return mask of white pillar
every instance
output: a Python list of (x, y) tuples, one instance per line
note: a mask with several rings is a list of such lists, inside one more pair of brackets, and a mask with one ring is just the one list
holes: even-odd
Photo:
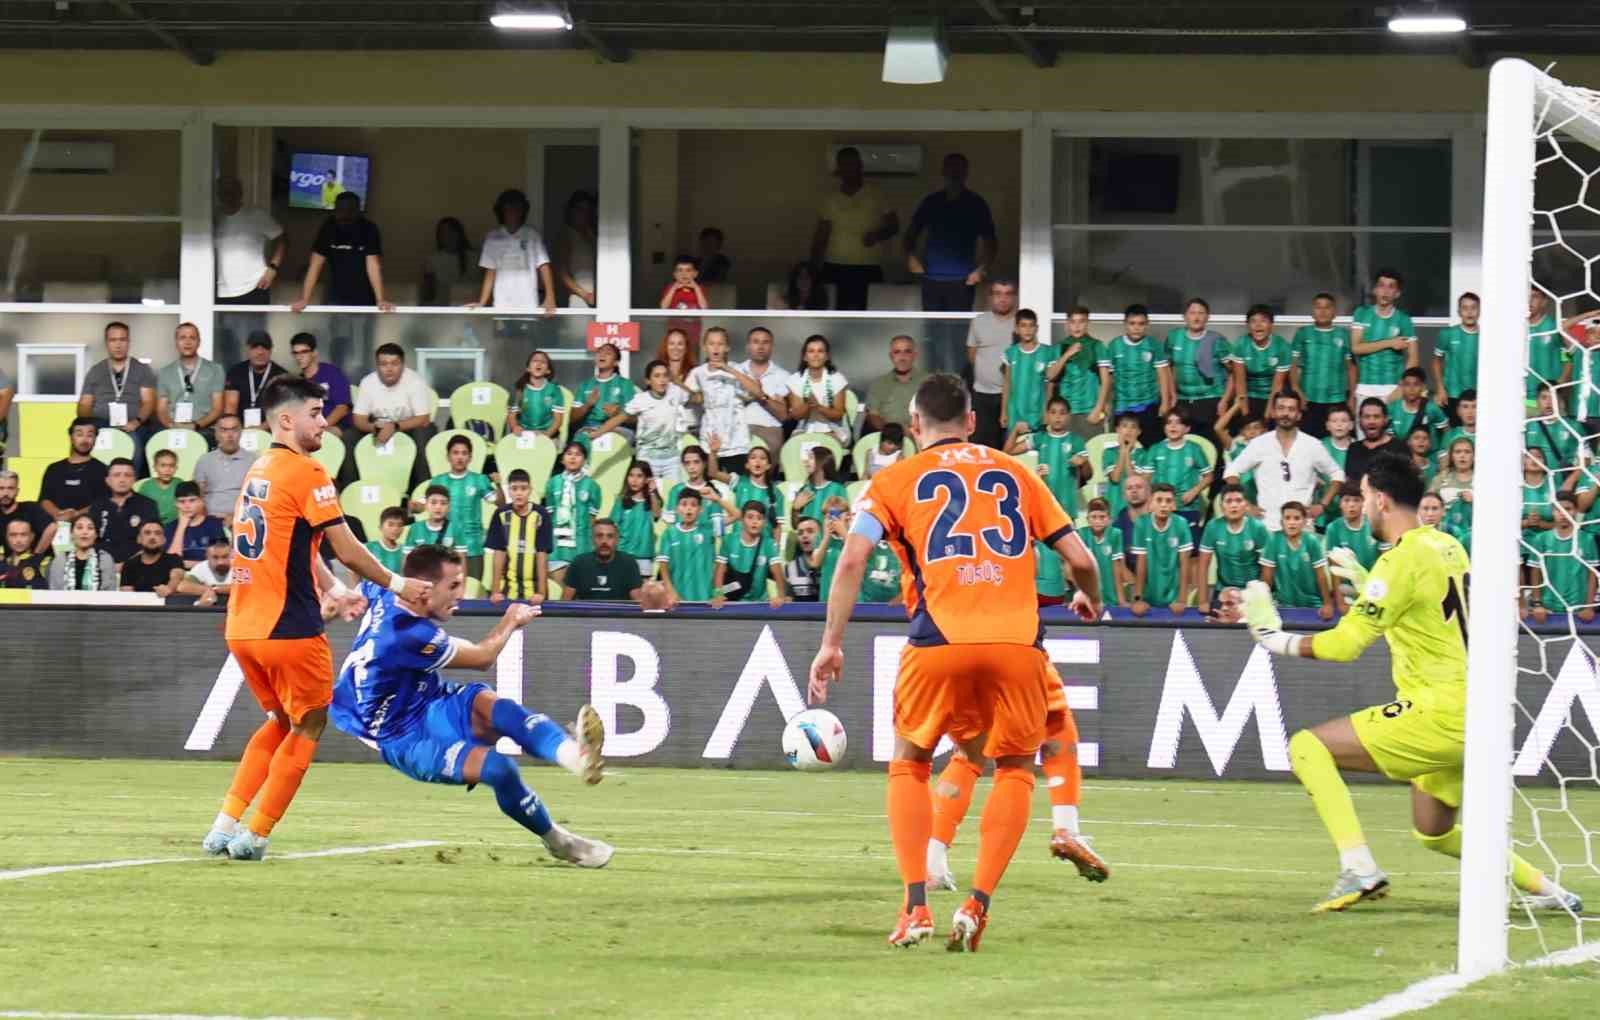
[(179, 275), (179, 320), (192, 322), (199, 327), (201, 338), (200, 355), (209, 358), (214, 357), (214, 264), (212, 187), (214, 135), (213, 126), (208, 119), (197, 115), (187, 120), (181, 130), (180, 175), (179, 179), (181, 228)]
[(1482, 267), (1483, 252), (1485, 144), (1484, 129), (1481, 124), (1472, 124), (1452, 131), (1452, 178), (1451, 297), (1453, 314), (1455, 302), (1463, 292), (1481, 293), (1483, 276)]
[[(620, 322), (627, 320), (631, 297), (631, 256), (629, 227), (632, 147), (630, 125), (617, 114), (609, 114), (601, 124), (599, 147), (599, 214), (597, 228), (596, 304), (595, 312), (597, 321)], [(619, 369), (625, 374), (630, 370), (630, 357), (624, 351)]]
[(1050, 128), (1039, 123), (1036, 116), (1021, 132), (1021, 204), (1018, 274), (1019, 301), (1036, 312), (1044, 325), (1041, 337), (1049, 338), (1049, 318), (1054, 310), (1054, 269), (1052, 200), (1053, 134)]

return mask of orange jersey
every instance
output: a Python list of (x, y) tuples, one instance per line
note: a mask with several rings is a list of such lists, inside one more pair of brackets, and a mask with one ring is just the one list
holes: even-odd
[(908, 637), (912, 645), (969, 644), (983, 643), (1033, 645), (1042, 638), (1036, 591), (1034, 540), (1051, 545), (1072, 528), (1071, 520), (1041, 478), (1013, 457), (978, 444), (947, 439), (876, 474), (856, 511), (876, 518), (902, 563), (902, 590), (911, 622)]
[(230, 640), (313, 637), (324, 632), (314, 571), (323, 528), (343, 521), (338, 494), (324, 467), (315, 459), (274, 443), (251, 467), (244, 480), (232, 523), (233, 545), (232, 588), (227, 607), (226, 637)]

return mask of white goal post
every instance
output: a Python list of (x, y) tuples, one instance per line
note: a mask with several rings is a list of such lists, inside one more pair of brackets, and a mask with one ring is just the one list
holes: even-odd
[[(1501, 60), (1491, 70), (1488, 106), (1483, 228), (1481, 344), (1477, 383), (1479, 423), (1475, 478), (1483, 479), (1472, 512), (1472, 611), (1470, 618), (1460, 906), (1458, 926), (1458, 975), (1471, 980), (1503, 968), (1510, 960), (1508, 857), (1515, 798), (1512, 770), (1520, 637), (1524, 632), (1512, 607), (1520, 585), (1522, 496), (1511, 480), (1521, 478), (1530, 285), (1539, 286), (1551, 295), (1555, 320), (1600, 306), (1600, 280), (1590, 264), (1580, 290), (1548, 289), (1534, 274), (1535, 199), (1540, 147), (1556, 140), (1600, 151), (1600, 106), (1592, 93), (1570, 87), (1522, 60)], [(1600, 179), (1592, 197), (1580, 188), (1578, 205), (1600, 211)], [(1554, 210), (1540, 220), (1561, 239)], [(1600, 238), (1586, 237), (1593, 255), (1600, 255)]]

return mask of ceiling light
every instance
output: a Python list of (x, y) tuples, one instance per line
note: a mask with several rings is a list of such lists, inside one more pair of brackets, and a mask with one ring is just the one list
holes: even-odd
[(914, 85), (938, 83), (944, 80), (948, 59), (948, 51), (944, 39), (941, 21), (937, 18), (923, 17), (897, 17), (891, 22), (885, 47), (882, 78), (885, 83)]
[(1402, 34), (1455, 34), (1464, 32), (1468, 28), (1466, 21), (1457, 15), (1445, 11), (1429, 10), (1430, 11), (1408, 13), (1400, 11), (1388, 20), (1389, 31)]
[(571, 31), (574, 23), (564, 4), (533, 4), (514, 7), (501, 7), (490, 16), (490, 25), (503, 30), (530, 31)]

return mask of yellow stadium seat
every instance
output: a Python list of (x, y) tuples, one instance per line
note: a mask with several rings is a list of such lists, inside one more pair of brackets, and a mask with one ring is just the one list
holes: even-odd
[[(854, 443), (851, 454), (857, 478), (866, 478), (866, 469), (871, 455), (880, 443), (880, 433), (874, 432), (863, 436)], [(916, 452), (916, 445), (910, 436), (904, 436), (901, 447), (904, 456), (910, 456)]]
[(633, 459), (633, 447), (617, 432), (609, 432), (592, 440), (588, 466), (590, 475), (600, 488), (602, 495), (600, 515), (607, 516)]
[(259, 428), (251, 428), (242, 430), (240, 438), (240, 445), (241, 449), (258, 454), (265, 452), (271, 445), (271, 435), (267, 430)]
[(359, 480), (349, 485), (342, 491), (340, 499), (341, 508), (346, 515), (357, 519), (362, 523), (369, 540), (378, 537), (381, 514), (387, 508), (400, 505), (400, 491), (379, 481)]
[(202, 455), (210, 450), (209, 444), (203, 435), (193, 430), (173, 428), (156, 433), (148, 442), (146, 451), (147, 459), (153, 463), (154, 456), (160, 451), (170, 450), (178, 459), (176, 474), (178, 478), (189, 479), (193, 477), (196, 464)]
[(530, 431), (525, 431), (519, 434), (503, 436), (496, 445), (495, 454), (501, 480), (504, 485), (511, 470), (521, 468), (529, 474), (535, 501), (541, 500), (557, 456), (557, 446), (547, 435)]
[(120, 429), (105, 428), (98, 430), (92, 456), (106, 464), (117, 458), (126, 458), (130, 459), (134, 456), (135, 446), (132, 436)]
[(844, 448), (831, 434), (818, 432), (801, 433), (797, 432), (786, 441), (781, 449), (779, 459), (783, 479), (803, 483), (806, 479), (802, 463), (803, 454), (809, 449), (819, 446), (826, 447), (833, 453), (836, 465), (842, 470), (844, 465)]
[(19, 490), (17, 498), (20, 501), (33, 501), (38, 499), (43, 476), (50, 463), (61, 458), (57, 457), (19, 457), (8, 458), (5, 467), (16, 472), (19, 478)]
[(361, 478), (382, 483), (397, 492), (404, 491), (408, 485), (416, 453), (415, 443), (409, 435), (397, 431), (383, 447), (377, 447), (374, 435), (366, 435), (356, 444), (355, 453), (358, 474)]
[[(469, 420), (483, 420), (492, 427), (494, 436), (499, 436), (505, 430), (509, 400), (509, 392), (494, 382), (476, 381), (461, 385), (452, 393), (449, 401), (451, 420), (454, 428), (463, 429)], [(474, 467), (475, 471), (482, 468)]]
[(330, 432), (323, 432), (321, 446), (312, 456), (320, 462), (331, 478), (337, 479), (343, 465), (347, 450), (344, 439), (340, 435)]

